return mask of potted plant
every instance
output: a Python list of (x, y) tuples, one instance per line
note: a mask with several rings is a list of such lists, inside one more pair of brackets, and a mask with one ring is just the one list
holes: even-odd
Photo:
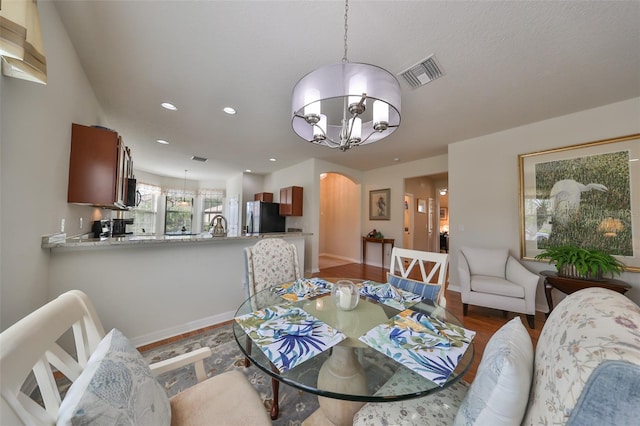
[(535, 257), (538, 260), (548, 259), (549, 263), (555, 263), (559, 275), (569, 277), (600, 281), (606, 275), (613, 277), (620, 274), (624, 271), (625, 266), (622, 262), (611, 255), (601, 250), (589, 249), (574, 246), (566, 245), (546, 249)]

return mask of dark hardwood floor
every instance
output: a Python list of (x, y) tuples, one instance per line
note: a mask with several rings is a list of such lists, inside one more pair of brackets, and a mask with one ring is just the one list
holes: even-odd
[[(445, 295), (447, 302), (446, 308), (451, 312), (461, 321), (465, 328), (476, 331), (474, 341), (475, 354), (473, 364), (463, 379), (468, 382), (473, 381), (485, 347), (492, 334), (517, 314), (509, 313), (505, 315), (502, 311), (476, 306), (469, 306), (468, 315), (463, 317), (460, 293), (446, 290)], [(324, 269), (312, 276), (324, 278), (340, 277), (371, 280), (385, 283), (388, 270), (373, 266), (353, 263)], [(544, 313), (536, 313), (535, 329), (531, 330), (528, 326), (525, 315), (521, 315), (521, 319), (531, 337), (535, 349), (545, 318)]]

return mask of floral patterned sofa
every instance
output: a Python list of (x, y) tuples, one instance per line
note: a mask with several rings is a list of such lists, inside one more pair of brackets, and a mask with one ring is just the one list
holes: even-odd
[[(640, 417), (640, 308), (625, 296), (605, 289), (592, 288), (579, 291), (567, 297), (555, 307), (545, 324), (538, 341), (534, 358), (529, 335), (517, 316), (494, 334), (486, 346), (476, 377), (471, 385), (461, 382), (428, 397), (393, 403), (367, 404), (354, 416), (354, 425), (447, 425), (519, 425), (626, 425), (637, 424)], [(401, 386), (401, 381), (392, 380), (386, 385)]]

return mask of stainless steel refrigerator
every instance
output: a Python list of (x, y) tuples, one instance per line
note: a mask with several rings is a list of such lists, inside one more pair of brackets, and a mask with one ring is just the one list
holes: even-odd
[(255, 235), (267, 233), (272, 233), (285, 232), (285, 217), (279, 215), (279, 203), (274, 203), (258, 201), (250, 201), (247, 202), (245, 227), (246, 225), (247, 235)]

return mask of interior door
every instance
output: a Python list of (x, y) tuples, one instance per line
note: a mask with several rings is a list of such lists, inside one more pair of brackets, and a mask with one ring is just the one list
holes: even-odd
[(413, 194), (406, 193), (404, 197), (404, 221), (403, 226), (404, 230), (403, 235), (403, 248), (413, 249), (413, 239), (414, 217), (414, 198)]

